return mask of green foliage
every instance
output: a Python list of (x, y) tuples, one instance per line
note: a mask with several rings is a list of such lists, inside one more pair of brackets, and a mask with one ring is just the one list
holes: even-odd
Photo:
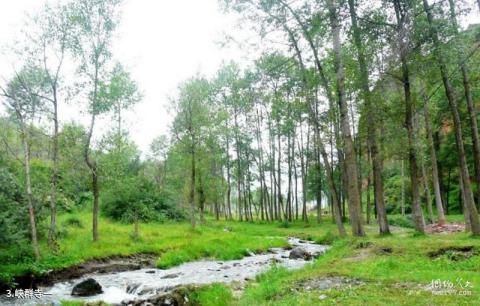
[(68, 227), (82, 228), (84, 227), (80, 219), (74, 216), (67, 218), (62, 224), (63, 226)]
[(327, 231), (324, 235), (315, 241), (317, 243), (327, 245), (332, 245), (335, 240), (339, 239), (339, 237), (331, 231)]
[(120, 221), (131, 223), (137, 217), (143, 221), (164, 221), (168, 219), (173, 220), (181, 220), (185, 216), (172, 205), (168, 203), (166, 198), (156, 190), (154, 184), (142, 177), (132, 177), (118, 181), (109, 187), (102, 195), (102, 210), (104, 215)]
[(26, 238), (28, 237), (27, 207), (24, 203), (23, 198), (22, 191), (17, 180), (14, 175), (0, 160), (0, 246), (4, 246)]
[(403, 216), (401, 215), (394, 215), (392, 216), (388, 216), (388, 221), (390, 225), (402, 227), (407, 228), (414, 228), (414, 225), (410, 215)]

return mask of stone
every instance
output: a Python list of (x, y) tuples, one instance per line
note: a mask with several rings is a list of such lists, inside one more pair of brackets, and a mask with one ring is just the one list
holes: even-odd
[(176, 278), (180, 276), (180, 273), (171, 273), (173, 274), (168, 274), (164, 276), (160, 277), (163, 279), (169, 279)]
[(310, 260), (312, 257), (312, 255), (303, 248), (301, 247), (294, 247), (296, 248), (292, 249), (289, 255), (289, 258), (292, 259), (299, 259)]
[(98, 294), (103, 293), (102, 287), (101, 286), (97, 281), (92, 278), (88, 278), (88, 279), (81, 282), (73, 287), (71, 295), (74, 296), (92, 296)]

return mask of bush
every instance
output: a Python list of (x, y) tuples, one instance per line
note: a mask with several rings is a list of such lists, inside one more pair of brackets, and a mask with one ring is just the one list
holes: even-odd
[(20, 240), (27, 239), (29, 233), (28, 214), (27, 207), (24, 202), (22, 191), (18, 182), (13, 173), (8, 170), (7, 168), (0, 164), (0, 246), (18, 242)]
[(184, 215), (172, 205), (169, 204), (165, 196), (156, 191), (155, 187), (151, 182), (144, 178), (140, 177), (132, 177), (113, 184), (110, 188), (103, 193), (102, 200), (102, 211), (104, 215), (113, 219), (128, 223), (134, 222), (136, 216), (143, 221), (153, 221), (162, 222), (167, 219), (172, 220), (180, 220), (184, 219)]
[(76, 217), (70, 217), (66, 220), (61, 224), (66, 227), (70, 227), (83, 228), (84, 227), (80, 219)]
[(404, 216), (399, 215), (395, 216), (389, 216), (388, 219), (389, 224), (392, 225), (407, 228), (414, 228), (414, 226), (411, 216)]
[(329, 231), (319, 239), (314, 242), (325, 245), (329, 245), (333, 244), (333, 243), (337, 238), (338, 240), (338, 236), (332, 233), (334, 232), (330, 231)]

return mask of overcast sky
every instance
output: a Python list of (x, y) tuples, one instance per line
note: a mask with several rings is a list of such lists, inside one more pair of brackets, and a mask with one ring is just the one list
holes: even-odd
[[(144, 95), (144, 99), (130, 112), (124, 125), (130, 129), (130, 135), (142, 151), (146, 152), (152, 139), (161, 134), (167, 133), (171, 117), (167, 112), (168, 97), (173, 94), (178, 83), (198, 73), (210, 76), (215, 72), (223, 60), (241, 60), (244, 53), (234, 47), (229, 49), (220, 48), (218, 44), (225, 32), (240, 34), (234, 27), (235, 22), (234, 17), (221, 14), (217, 0), (127, 0), (124, 6), (122, 20), (114, 46), (114, 56), (129, 69)], [(10, 42), (18, 35), (27, 13), (33, 13), (39, 10), (47, 0), (2, 0), (0, 6), (0, 45)], [(85, 123), (87, 118), (80, 116), (78, 107), (61, 105), (60, 113), (62, 122), (76, 120)], [(12, 66), (5, 57), (0, 57), (0, 77), (7, 77)], [(102, 120), (96, 130), (97, 139), (108, 128), (109, 120)], [(479, 22), (479, 14), (476, 10), (464, 23)]]

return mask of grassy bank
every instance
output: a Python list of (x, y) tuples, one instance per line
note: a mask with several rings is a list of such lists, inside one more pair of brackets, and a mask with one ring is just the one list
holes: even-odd
[[(410, 229), (396, 228), (392, 236), (378, 237), (375, 226), (367, 226), (368, 237), (337, 239), (334, 225), (326, 221), (321, 226), (313, 223), (307, 226), (300, 222), (287, 225), (263, 223), (209, 222), (193, 232), (187, 223), (146, 224), (141, 226), (141, 239), (136, 241), (131, 238), (132, 226), (100, 220), (100, 241), (93, 243), (90, 236), (90, 213), (61, 216), (60, 221), (64, 237), (60, 241), (60, 253), (55, 255), (49, 252), (45, 245), (42, 246), (43, 255), (41, 261), (36, 263), (26, 259), (19, 262), (9, 261), (1, 267), (2, 278), (6, 280), (29, 271), (36, 273), (77, 264), (90, 259), (115, 255), (151, 252), (159, 254), (158, 267), (166, 268), (184, 262), (207, 257), (225, 260), (241, 258), (249, 251), (262, 251), (274, 246), (286, 246), (286, 236), (295, 236), (333, 245), (332, 249), (303, 269), (296, 271), (287, 271), (275, 268), (248, 284), (241, 296), (234, 297), (230, 288), (219, 284), (206, 287), (192, 295), (192, 299), (202, 305), (319, 305), (473, 305), (480, 304), (480, 256), (465, 256), (452, 250), (432, 257), (432, 253), (442, 248), (472, 246), (480, 251), (480, 239), (473, 239), (464, 233), (428, 236), (415, 236)], [(302, 284), (308, 280), (319, 279), (333, 276), (341, 276), (362, 281), (360, 285), (326, 290), (309, 290)], [(453, 283), (455, 289), (461, 289), (459, 285), (468, 286), (469, 295), (434, 295), (424, 288), (434, 280)], [(9, 254), (13, 257), (15, 250), (2, 251), (4, 259)]]

